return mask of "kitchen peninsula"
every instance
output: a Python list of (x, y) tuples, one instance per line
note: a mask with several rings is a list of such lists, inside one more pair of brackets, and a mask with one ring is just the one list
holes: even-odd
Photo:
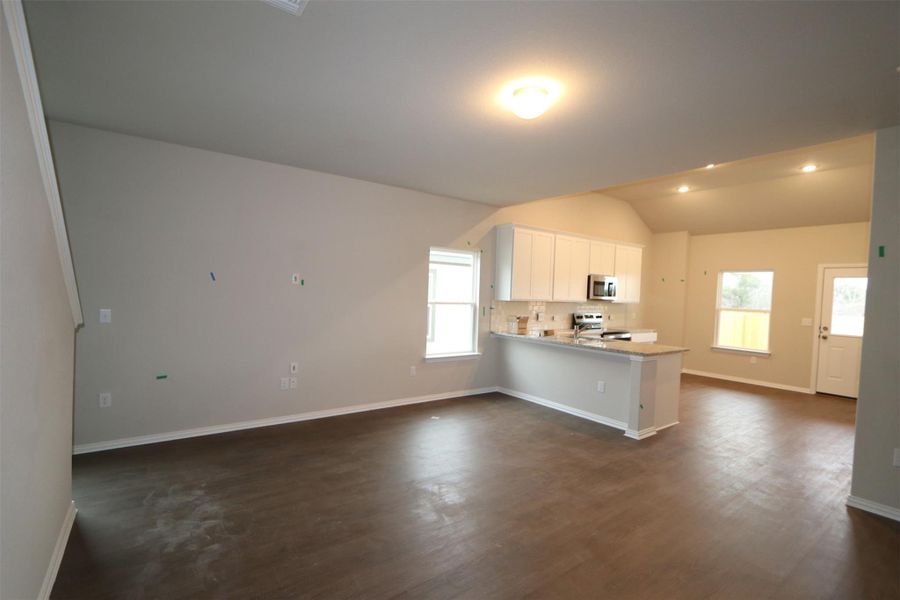
[(570, 334), (541, 337), (495, 332), (491, 336), (498, 341), (501, 392), (623, 430), (626, 436), (638, 440), (653, 436), (658, 431), (678, 423), (678, 408), (682, 355), (688, 349), (672, 346), (621, 341), (605, 341), (588, 337), (576, 338)]

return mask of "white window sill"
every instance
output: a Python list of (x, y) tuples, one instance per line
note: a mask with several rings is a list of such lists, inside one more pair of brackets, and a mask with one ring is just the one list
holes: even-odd
[(426, 363), (433, 362), (444, 362), (460, 360), (469, 360), (478, 358), (483, 354), (480, 352), (473, 352), (469, 353), (450, 354), (442, 355), (438, 355), (426, 356), (424, 360)]
[(727, 347), (712, 345), (711, 350), (719, 352), (726, 352), (742, 354), (746, 354), (758, 356), (769, 357), (771, 356), (771, 352), (747, 349)]

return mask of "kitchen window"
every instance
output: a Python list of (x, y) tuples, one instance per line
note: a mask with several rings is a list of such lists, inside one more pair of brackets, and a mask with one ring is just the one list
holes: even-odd
[(477, 354), (479, 252), (431, 248), (429, 257), (426, 350), (426, 358), (436, 358)]
[(715, 348), (762, 353), (769, 353), (770, 321), (774, 271), (724, 271), (719, 273), (716, 313)]

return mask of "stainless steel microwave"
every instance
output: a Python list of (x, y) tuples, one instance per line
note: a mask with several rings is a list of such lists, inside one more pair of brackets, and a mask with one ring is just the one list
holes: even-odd
[(595, 300), (613, 301), (616, 297), (617, 281), (616, 277), (607, 275), (591, 274), (588, 279), (588, 300)]

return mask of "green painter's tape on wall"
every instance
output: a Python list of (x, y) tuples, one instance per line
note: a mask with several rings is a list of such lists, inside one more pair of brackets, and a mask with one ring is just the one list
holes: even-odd
[(165, 373), (160, 373), (156, 375), (156, 379), (159, 380), (164, 380), (168, 378), (168, 375)]
[(882, 259), (885, 255), (885, 246), (883, 245), (879, 245), (878, 248), (878, 256)]

